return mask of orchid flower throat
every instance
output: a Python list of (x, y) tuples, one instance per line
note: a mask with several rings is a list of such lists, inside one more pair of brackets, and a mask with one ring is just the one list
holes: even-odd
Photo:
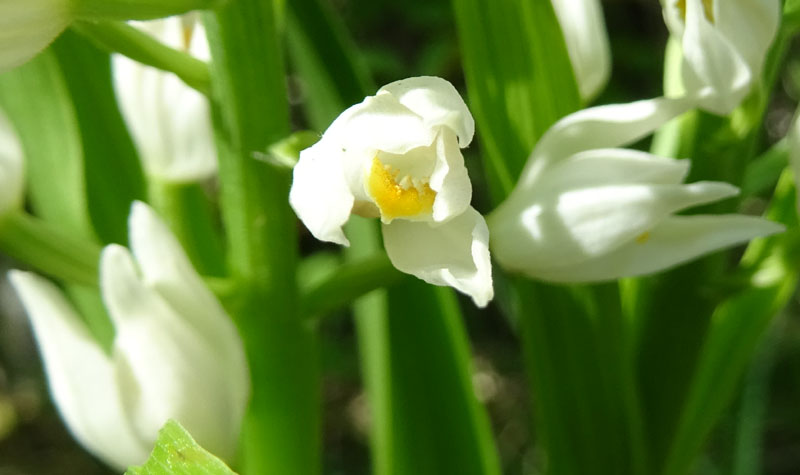
[[(715, 21), (713, 9), (713, 0), (702, 0), (705, 15), (708, 20), (712, 23), (716, 22)], [(686, 0), (677, 0), (675, 4), (676, 8), (680, 10), (681, 14), (681, 18), (685, 21), (686, 13)]]
[(389, 165), (383, 164), (376, 155), (373, 159), (367, 179), (367, 190), (377, 206), (383, 219), (389, 221), (396, 218), (414, 217), (431, 213), (437, 193), (431, 189), (428, 183), (428, 179), (421, 179), (408, 175), (400, 176), (400, 171)]

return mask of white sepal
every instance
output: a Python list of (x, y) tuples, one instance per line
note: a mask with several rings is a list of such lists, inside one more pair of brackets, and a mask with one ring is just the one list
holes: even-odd
[(20, 271), (10, 271), (9, 277), (29, 316), (44, 365), (52, 398), (72, 435), (93, 454), (116, 469), (121, 470), (144, 461), (152, 448), (150, 444), (140, 438), (128, 417), (122, 401), (122, 392), (136, 391), (135, 386), (121, 386), (117, 368), (96, 342), (72, 307), (58, 288), (47, 280), (34, 274)]
[(563, 33), (568, 52), (581, 96), (585, 102), (591, 101), (603, 88), (607, 82), (611, 71), (611, 53), (601, 4), (599, 0), (551, 0)]
[(0, 74), (18, 66), (29, 60), (44, 49), (67, 27), (71, 21), (68, 2), (64, 0), (0, 0)]
[(230, 460), (235, 456), (242, 419), (249, 395), (249, 373), (242, 343), (235, 327), (217, 300), (204, 285), (175, 238), (149, 207), (141, 203), (135, 203), (129, 220), (131, 251), (118, 245), (109, 245), (102, 252), (100, 266), (100, 283), (102, 296), (115, 330), (111, 356), (104, 354), (57, 289), (43, 279), (23, 273), (13, 273), (12, 279), (33, 322), (55, 401), (76, 438), (89, 450), (117, 469), (144, 462), (160, 429), (168, 419), (176, 419), (206, 448), (216, 455)]
[(646, 239), (634, 240), (629, 242), (615, 251), (575, 265), (542, 270), (537, 272), (537, 277), (546, 280), (560, 282), (596, 282), (649, 274), (665, 270), (689, 261), (705, 254), (748, 242), (752, 239), (782, 232), (785, 228), (777, 223), (755, 217), (732, 214), (722, 215), (671, 216), (649, 231)]

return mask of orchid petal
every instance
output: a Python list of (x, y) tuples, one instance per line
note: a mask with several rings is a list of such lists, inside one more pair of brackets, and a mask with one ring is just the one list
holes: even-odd
[(241, 419), (249, 393), (249, 373), (241, 339), (235, 326), (217, 299), (208, 289), (194, 268), (177, 240), (167, 227), (148, 206), (140, 202), (134, 202), (129, 219), (130, 246), (142, 275), (144, 285), (156, 292), (174, 309), (180, 309), (182, 318), (203, 336), (207, 345), (217, 350), (215, 357), (220, 359), (226, 368), (228, 389), (235, 402), (230, 408), (229, 418), (236, 421)]
[[(716, 24), (721, 32), (727, 39), (753, 72), (757, 76), (762, 69), (767, 50), (775, 37), (780, 22), (781, 8), (779, 0), (743, 0), (731, 1), (715, 1), (716, 11), (715, 9)], [(742, 34), (745, 30), (748, 34)]]
[(384, 243), (388, 255), (393, 264), (398, 270), (414, 275), (427, 282), (435, 285), (450, 286), (470, 296), (478, 307), (484, 307), (493, 296), (491, 265), (488, 246), (489, 232), (483, 217), (474, 208), (470, 208), (461, 215), (439, 225), (432, 225), (428, 223), (396, 220), (390, 224), (382, 226)]
[(425, 128), (431, 128), (442, 126), (448, 127), (457, 135), (459, 144), (462, 148), (468, 146), (473, 138), (475, 126), (474, 120), (462, 98), (451, 83), (441, 78), (428, 76), (421, 76), (396, 81), (382, 87), (377, 93), (388, 92), (401, 104), (423, 118)]
[(123, 470), (129, 466), (142, 463), (147, 459), (151, 446), (142, 442), (131, 426), (122, 402), (122, 392), (131, 391), (136, 388), (119, 386), (116, 371), (109, 358), (92, 337), (83, 323), (57, 287), (48, 281), (31, 273), (11, 271), (9, 278), (27, 311), (32, 324), (45, 368), (52, 397), (68, 428), (77, 440), (92, 453), (116, 469)]
[(363, 102), (347, 110), (345, 115), (347, 126), (340, 129), (338, 123), (336, 128), (342, 148), (346, 151), (350, 149), (372, 150), (376, 151), (380, 150), (395, 154), (403, 154), (414, 148), (431, 145), (436, 137), (436, 130), (427, 126), (423, 118), (399, 102), (392, 95), (384, 93), (365, 98)]
[(718, 114), (727, 114), (739, 104), (748, 91), (753, 78), (753, 73), (732, 43), (706, 17), (701, 0), (686, 0), (686, 22), (682, 43), (684, 57), (683, 82), (689, 94), (699, 94), (702, 98), (700, 102), (703, 108)]
[(438, 222), (445, 221), (466, 211), (470, 204), (472, 196), (472, 188), (467, 169), (464, 164), (464, 159), (456, 141), (455, 135), (447, 130), (443, 130), (436, 142), (436, 153), (437, 159), (433, 173), (431, 174), (430, 187), (438, 193), (433, 205), (432, 216), (433, 220)]
[(581, 95), (585, 102), (595, 97), (605, 85), (609, 78), (611, 66), (611, 53), (601, 3), (597, 0), (553, 0), (553, 6), (563, 33), (573, 69), (575, 74)]
[(233, 408), (239, 395), (232, 393), (224, 382), (230, 369), (225, 358), (219, 358), (202, 334), (155, 292), (144, 284), (138, 274), (131, 255), (126, 249), (116, 245), (105, 247), (101, 257), (101, 283), (105, 303), (117, 331), (114, 347), (114, 361), (119, 369), (121, 384), (138, 390), (125, 392), (123, 401), (138, 433), (154, 442), (158, 431), (169, 418), (175, 419), (190, 431), (199, 443), (214, 453), (226, 458), (234, 456), (240, 421), (233, 419), (226, 409)]

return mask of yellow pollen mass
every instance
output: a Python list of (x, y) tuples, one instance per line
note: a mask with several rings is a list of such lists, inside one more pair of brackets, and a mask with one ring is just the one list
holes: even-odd
[[(708, 20), (712, 23), (714, 23), (713, 4), (713, 0), (702, 0), (705, 15)], [(686, 0), (677, 0), (675, 4), (676, 8), (680, 10), (682, 19), (685, 21), (686, 13)]]
[(397, 182), (397, 172), (384, 165), (376, 156), (373, 161), (367, 183), (368, 192), (375, 202), (379, 209), (383, 218), (388, 219), (417, 216), (421, 214), (431, 212), (436, 194), (427, 183), (421, 186), (403, 186)]
[(650, 238), (650, 232), (646, 231), (635, 238), (635, 242), (639, 244), (643, 244), (647, 242)]

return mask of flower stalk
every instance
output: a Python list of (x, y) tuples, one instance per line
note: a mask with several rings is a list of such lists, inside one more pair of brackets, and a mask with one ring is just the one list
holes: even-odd
[(320, 385), (314, 334), (298, 314), (296, 268), (298, 257), (295, 218), (287, 203), (290, 175), (253, 158), (253, 152), (261, 151), (289, 133), (288, 110), (281, 52), (277, 36), (272, 1), (239, 0), (204, 17), (212, 55), (212, 114), (216, 122), (222, 216), (228, 239), (228, 264), (239, 289), (239, 297), (232, 312), (243, 336), (250, 366), (253, 388), (249, 411), (244, 423), (239, 471), (245, 475), (271, 473), (313, 474), (320, 471)]

